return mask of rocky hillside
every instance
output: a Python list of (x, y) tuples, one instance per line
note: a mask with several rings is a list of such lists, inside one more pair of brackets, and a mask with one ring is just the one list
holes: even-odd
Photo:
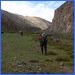
[(50, 31), (54, 32), (57, 33), (55, 32), (60, 33), (73, 33), (73, 24), (74, 20), (73, 22), (74, 11), (73, 2), (67, 2), (62, 5), (57, 9), (55, 11), (54, 17), (52, 23), (52, 27), (50, 27)]
[(32, 32), (33, 32), (47, 29), (48, 27), (51, 23), (41, 18), (37, 17), (32, 17), (26, 16), (26, 17), (21, 15), (10, 13), (6, 11), (2, 10), (2, 31), (12, 32), (21, 30), (24, 31), (29, 32), (27, 31)]
[[(42, 29), (43, 30), (47, 29), (52, 23), (48, 21), (38, 17), (31, 17), (27, 16), (23, 18), (27, 19), (30, 23), (31, 21), (33, 25), (31, 25)], [(36, 26), (36, 24), (37, 24), (37, 25)]]

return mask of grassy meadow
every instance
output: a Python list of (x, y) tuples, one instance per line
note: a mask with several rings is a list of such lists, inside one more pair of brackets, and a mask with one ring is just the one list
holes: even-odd
[[(66, 38), (66, 37), (65, 35), (62, 39), (62, 35), (61, 37), (59, 37), (60, 35), (57, 36), (58, 38), (60, 40), (56, 40), (55, 37), (57, 37), (53, 35), (54, 36), (48, 36), (48, 53), (47, 57), (46, 55), (41, 53), (40, 47), (39, 45), (38, 34), (26, 34), (25, 32), (23, 36), (22, 36), (18, 33), (3, 33), (2, 36), (2, 73), (73, 73), (73, 65), (74, 67), (73, 58), (73, 39), (71, 38)], [(64, 64), (65, 69), (64, 70), (61, 64), (61, 63), (65, 63)]]

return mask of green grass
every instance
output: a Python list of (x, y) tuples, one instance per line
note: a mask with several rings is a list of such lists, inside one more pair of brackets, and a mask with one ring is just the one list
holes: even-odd
[[(68, 40), (66, 41), (66, 39), (63, 39), (63, 40), (62, 44), (61, 42), (59, 43), (58, 44), (52, 40), (51, 39), (49, 36), (48, 41), (48, 54), (47, 56), (41, 53), (40, 46), (39, 48), (38, 34), (25, 34), (22, 36), (18, 33), (3, 33), (2, 36), (2, 73), (65, 73), (61, 68), (60, 70), (60, 65), (59, 65), (61, 61), (65, 61), (64, 62), (66, 65), (67, 66), (71, 69), (73, 69), (73, 45), (72, 40)], [(65, 42), (68, 44), (68, 49), (66, 48), (67, 46)], [(60, 44), (61, 43), (61, 46)]]

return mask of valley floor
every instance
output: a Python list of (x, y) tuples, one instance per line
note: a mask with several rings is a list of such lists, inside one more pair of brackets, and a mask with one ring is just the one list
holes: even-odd
[[(62, 44), (63, 43), (55, 45), (55, 43), (53, 44), (50, 43), (53, 42), (49, 40), (52, 38), (48, 38), (48, 54), (47, 56), (41, 53), (41, 51), (39, 45), (38, 34), (25, 34), (22, 36), (18, 33), (3, 33), (2, 36), (2, 73), (51, 73), (49, 74), (56, 73), (73, 73), (73, 65), (74, 67), (73, 60), (73, 50), (74, 49), (70, 48), (70, 46), (67, 48), (72, 49), (72, 50), (69, 51), (65, 49), (61, 48), (59, 48)], [(73, 46), (73, 45), (72, 41), (70, 44)], [(66, 46), (64, 45), (63, 45), (64, 47)], [(70, 39), (69, 41), (71, 41)]]

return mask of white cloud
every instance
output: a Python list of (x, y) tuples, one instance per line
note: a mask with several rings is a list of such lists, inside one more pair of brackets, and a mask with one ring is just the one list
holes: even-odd
[(48, 2), (47, 0), (48, 6), (45, 1), (44, 4), (42, 1), (41, 3), (39, 2), (40, 3), (33, 5), (35, 4), (31, 1), (32, 2), (26, 1), (1, 1), (1, 9), (6, 10), (10, 12), (20, 14), (26, 16), (35, 16), (43, 18), (49, 21), (52, 21), (54, 14), (54, 9), (50, 7), (49, 8), (49, 3), (50, 2), (50, 6), (51, 5), (55, 4), (54, 3), (54, 2), (49, 1), (49, 2)]

